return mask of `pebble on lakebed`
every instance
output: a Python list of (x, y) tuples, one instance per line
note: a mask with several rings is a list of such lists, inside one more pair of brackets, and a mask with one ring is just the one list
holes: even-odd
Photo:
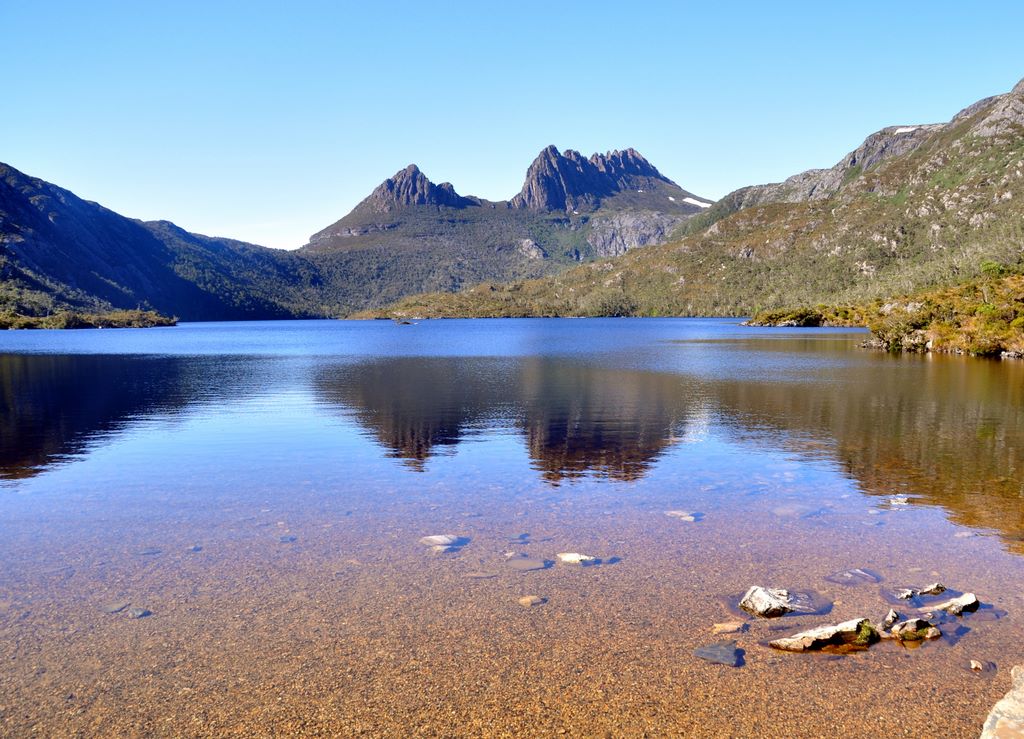
[(512, 557), (507, 562), (507, 566), (516, 571), (525, 572), (547, 569), (551, 565), (550, 561), (524, 557)]
[(600, 559), (594, 556), (573, 552), (563, 552), (556, 555), (559, 562), (566, 564), (591, 565), (600, 563)]
[(701, 647), (694, 650), (693, 654), (699, 658), (715, 664), (720, 664), (732, 667), (741, 667), (744, 663), (744, 650), (737, 647), (737, 642), (733, 640), (720, 642)]
[(692, 512), (681, 510), (670, 510), (665, 511), (665, 515), (686, 522), (696, 522), (700, 520), (704, 517), (704, 514), (697, 512)]
[(137, 607), (135, 608), (131, 608), (127, 613), (128, 617), (134, 619), (139, 619), (147, 617), (152, 615), (152, 612), (150, 610), (143, 608)]
[(430, 547), (431, 551), (439, 554), (457, 552), (459, 551), (470, 542), (470, 538), (449, 534), (440, 534), (421, 537), (418, 543)]
[(528, 595), (519, 598), (517, 602), (525, 608), (530, 608), (542, 605), (547, 602), (547, 599), (536, 595)]

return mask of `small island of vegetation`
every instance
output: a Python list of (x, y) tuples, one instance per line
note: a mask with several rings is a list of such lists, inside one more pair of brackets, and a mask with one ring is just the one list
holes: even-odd
[(1024, 273), (993, 262), (986, 262), (982, 267), (983, 276), (955, 286), (922, 291), (899, 299), (879, 300), (860, 306), (820, 306), (758, 312), (749, 322), (751, 326), (866, 326), (873, 334), (870, 344), (889, 351), (934, 352), (1013, 358), (1024, 358)]
[(73, 329), (96, 328), (144, 328), (177, 325), (177, 318), (164, 316), (154, 311), (134, 310), (116, 310), (102, 313), (83, 313), (71, 311), (58, 311), (45, 316), (24, 315), (13, 312), (0, 312), (0, 329)]

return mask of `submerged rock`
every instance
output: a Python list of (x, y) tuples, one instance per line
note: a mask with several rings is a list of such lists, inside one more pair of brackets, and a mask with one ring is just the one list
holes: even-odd
[(739, 633), (745, 632), (749, 630), (749, 626), (746, 622), (740, 621), (731, 621), (729, 622), (716, 623), (712, 625), (712, 633), (715, 635)]
[(963, 595), (935, 605), (930, 606), (925, 610), (941, 610), (955, 616), (960, 616), (964, 612), (976, 611), (980, 606), (980, 602), (974, 593), (964, 593)]
[(130, 601), (126, 600), (122, 600), (118, 601), (112, 601), (101, 606), (101, 610), (105, 613), (110, 614), (115, 614), (120, 612), (127, 608), (130, 604)]
[(720, 642), (701, 647), (694, 650), (693, 654), (699, 658), (715, 664), (720, 664), (732, 667), (741, 667), (743, 663), (744, 650), (737, 648), (737, 642), (733, 640)]
[(293, 535), (283, 535), (278, 538), (281, 543), (292, 543), (297, 541), (297, 537)]
[(832, 625), (822, 626), (772, 641), (768, 644), (774, 648), (786, 651), (801, 652), (821, 649), (831, 646), (843, 646), (866, 647), (879, 640), (879, 634), (873, 625), (865, 618), (859, 618)]
[(438, 546), (463, 546), (469, 542), (469, 538), (446, 534), (432, 535), (422, 537), (419, 541), (420, 544), (431, 547)]
[(899, 641), (920, 641), (933, 639), (941, 637), (941, 632), (938, 628), (928, 621), (920, 618), (913, 618), (901, 622), (894, 625), (891, 630), (891, 636)]
[(879, 574), (867, 569), (861, 568), (856, 568), (835, 573), (824, 578), (827, 581), (838, 584), (851, 586), (862, 584), (876, 584), (882, 582), (882, 578)]
[(433, 553), (440, 554), (454, 553), (459, 551), (471, 540), (467, 537), (463, 537), (449, 534), (424, 536), (419, 541), (420, 544), (428, 546)]
[(547, 599), (536, 595), (528, 595), (519, 598), (517, 602), (522, 606), (526, 608), (533, 608), (531, 607), (542, 605), (547, 602)]
[(681, 510), (671, 510), (665, 511), (665, 515), (687, 522), (695, 522), (703, 518), (703, 514), (698, 512), (692, 512)]
[(135, 619), (139, 619), (147, 617), (153, 614), (150, 610), (143, 608), (137, 607), (135, 608), (131, 608), (127, 613), (128, 617)]
[(984, 723), (980, 739), (997, 739), (1024, 735), (1024, 669), (1020, 666), (1014, 666), (1011, 672), (1013, 684), (1005, 696), (994, 705)]
[(598, 558), (588, 555), (574, 552), (563, 552), (556, 555), (559, 561), (565, 564), (577, 564), (581, 565), (596, 564), (600, 562)]
[(513, 557), (506, 562), (511, 569), (522, 572), (540, 570), (548, 568), (551, 564), (549, 561), (524, 557)]

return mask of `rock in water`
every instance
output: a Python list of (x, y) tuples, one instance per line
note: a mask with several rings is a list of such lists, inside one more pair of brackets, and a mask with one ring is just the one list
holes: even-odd
[(890, 609), (880, 625), (883, 630), (887, 630), (900, 620), (900, 616), (894, 609)]
[(579, 565), (595, 564), (601, 561), (597, 558), (592, 556), (574, 552), (563, 552), (556, 555), (559, 561), (566, 564), (581, 564)]
[(463, 537), (447, 534), (433, 535), (423, 537), (418, 541), (423, 545), (431, 547), (438, 546), (459, 546), (469, 540), (464, 541)]
[(778, 617), (795, 610), (792, 605), (789, 591), (782, 589), (773, 589), (760, 586), (751, 586), (739, 603), (740, 608), (756, 616), (766, 618)]
[(119, 601), (114, 601), (103, 605), (101, 609), (104, 613), (113, 614), (121, 612), (130, 605), (130, 601), (124, 600)]
[(728, 622), (716, 623), (712, 625), (712, 631), (713, 635), (740, 633), (746, 632), (749, 628), (748, 624), (742, 621), (732, 621)]
[(1016, 666), (1010, 671), (1013, 683), (1009, 692), (993, 706), (984, 724), (980, 739), (1005, 739), (1009, 737), (1024, 736), (1024, 667)]
[(965, 593), (960, 596), (941, 603), (930, 606), (922, 610), (941, 610), (955, 616), (960, 616), (965, 611), (970, 612), (975, 611), (979, 608), (980, 602), (974, 593)]
[(549, 565), (549, 561), (523, 557), (513, 557), (506, 562), (510, 568), (521, 572), (540, 570), (546, 569)]
[(824, 578), (826, 580), (838, 584), (851, 586), (862, 584), (873, 584), (882, 582), (882, 578), (879, 574), (867, 569), (861, 568), (856, 568), (835, 573)]
[(892, 627), (891, 633), (894, 638), (900, 641), (920, 641), (933, 639), (941, 637), (941, 631), (927, 620), (917, 618), (913, 618), (898, 623)]
[(694, 650), (694, 655), (702, 659), (716, 664), (720, 664), (732, 667), (739, 667), (743, 665), (744, 650), (737, 648), (737, 642), (733, 640), (720, 642), (701, 647)]
[(546, 599), (535, 595), (529, 595), (518, 598), (518, 604), (526, 608), (542, 605), (546, 603)]
[(665, 515), (687, 522), (695, 522), (700, 519), (704, 515), (696, 512), (691, 512), (680, 510), (671, 510), (665, 511)]
[(920, 594), (925, 595), (936, 595), (940, 594), (946, 590), (945, 586), (938, 582), (935, 582), (920, 590)]
[(822, 626), (787, 637), (774, 640), (769, 643), (771, 647), (786, 651), (801, 652), (821, 649), (828, 646), (841, 646), (846, 645), (866, 647), (879, 639), (878, 632), (866, 618), (859, 618), (833, 625)]
[(138, 608), (131, 608), (127, 613), (128, 617), (135, 619), (139, 619), (147, 617), (153, 614), (149, 609)]

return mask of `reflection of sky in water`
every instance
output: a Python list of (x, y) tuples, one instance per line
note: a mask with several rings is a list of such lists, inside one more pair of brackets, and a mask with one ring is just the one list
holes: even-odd
[[(83, 487), (109, 495), (184, 495), (187, 490), (213, 498), (257, 490), (270, 492), (311, 485), (367, 498), (459, 478), (501, 490), (518, 489), (528, 480), (591, 487), (611, 481), (658, 487), (680, 472), (722, 480), (754, 474), (756, 454), (788, 454), (807, 475), (855, 481), (868, 494), (908, 491), (947, 508), (964, 523), (1004, 529), (1009, 536), (1024, 531), (1024, 516), (1012, 502), (1021, 489), (1021, 368), (1017, 365), (946, 358), (896, 357), (858, 350), (859, 332), (825, 330), (766, 332), (723, 320), (606, 320), (586, 321), (434, 321), (404, 328), (383, 322), (303, 322), (272, 324), (193, 324), (169, 331), (5, 332), (3, 349), (34, 353), (0, 355), (5, 407), (0, 462), (5, 489), (61, 496)], [(92, 346), (119, 354), (76, 354)]]

